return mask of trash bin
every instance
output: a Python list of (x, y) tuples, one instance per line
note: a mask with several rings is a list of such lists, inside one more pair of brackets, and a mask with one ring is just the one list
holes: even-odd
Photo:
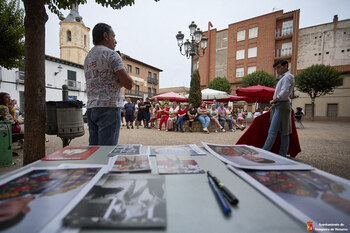
[(45, 133), (49, 135), (57, 135), (58, 132), (57, 119), (56, 101), (50, 101), (46, 102), (46, 120), (45, 129)]
[(82, 136), (85, 134), (84, 125), (82, 114), (82, 107), (84, 104), (80, 101), (60, 101), (56, 103), (57, 122), (58, 132), (57, 134), (59, 137), (72, 139), (73, 138)]
[(12, 158), (12, 135), (11, 122), (9, 121), (0, 121), (0, 167), (5, 166), (13, 165), (14, 164)]

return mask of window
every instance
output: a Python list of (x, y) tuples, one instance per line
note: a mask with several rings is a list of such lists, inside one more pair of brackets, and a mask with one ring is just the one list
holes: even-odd
[(149, 86), (148, 91), (148, 97), (151, 97), (151, 88)]
[(154, 80), (155, 79), (157, 79), (157, 74), (155, 72), (153, 75)]
[(152, 75), (151, 72), (148, 72), (148, 77), (150, 80)]
[(291, 21), (286, 21), (282, 23), (282, 36), (292, 34), (293, 30), (293, 20), (289, 20)]
[(77, 88), (78, 86), (77, 87), (76, 75), (76, 71), (67, 70), (67, 74), (68, 80), (67, 79), (68, 84), (67, 82), (68, 87), (70, 87)]
[(71, 41), (72, 37), (71, 39), (71, 31), (68, 30), (67, 33), (67, 41)]
[(255, 28), (250, 28), (249, 31), (249, 39), (255, 38), (258, 37), (258, 27), (253, 27)]
[(257, 47), (251, 47), (253, 48), (248, 48), (248, 58), (257, 57)]
[(136, 74), (140, 74), (140, 69), (137, 67), (135, 67), (135, 72)]
[(289, 43), (283, 43), (282, 46), (281, 52), (281, 56), (291, 56), (292, 54), (292, 42), (287, 42)]
[(128, 64), (127, 66), (127, 70), (128, 72), (132, 72), (132, 66)]
[(244, 77), (244, 68), (237, 68), (236, 71), (236, 78), (243, 77)]
[(24, 81), (25, 79), (25, 69), (23, 67), (19, 67), (19, 78), (18, 76), (19, 80)]
[(243, 31), (238, 31), (237, 34), (237, 41), (240, 41), (245, 40), (245, 30), (241, 30)]
[(310, 104), (305, 104), (305, 116), (311, 116), (312, 114), (312, 105)]
[(126, 90), (126, 94), (130, 95), (131, 94), (131, 90), (127, 89)]
[(256, 72), (256, 66), (251, 66), (249, 67), (248, 68), (247, 73), (248, 75), (252, 73)]
[(157, 95), (157, 91), (154, 87), (153, 89), (153, 96), (156, 96)]
[(139, 85), (135, 85), (135, 95), (137, 95), (138, 97), (139, 93)]
[(237, 50), (236, 53), (236, 60), (244, 59), (245, 55), (245, 50), (243, 49), (241, 50)]
[(335, 117), (337, 116), (338, 108), (338, 104), (328, 104), (327, 107), (327, 116), (330, 117)]

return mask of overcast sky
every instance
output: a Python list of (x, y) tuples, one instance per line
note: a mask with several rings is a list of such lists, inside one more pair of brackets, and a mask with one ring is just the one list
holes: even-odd
[[(213, 26), (219, 30), (227, 28), (229, 24), (270, 13), (274, 10), (283, 10), (287, 12), (300, 9), (300, 28), (332, 22), (334, 15), (338, 15), (339, 20), (350, 19), (350, 0), (239, 0), (161, 0), (157, 2), (150, 0), (136, 0), (135, 5), (117, 10), (103, 7), (90, 0), (87, 4), (79, 6), (79, 11), (85, 25), (90, 28), (91, 47), (93, 46), (91, 32), (95, 24), (103, 22), (111, 25), (116, 34), (117, 44), (116, 49), (136, 59), (163, 70), (160, 74), (160, 87), (190, 86), (190, 60), (180, 55), (175, 35), (181, 30), (185, 35), (185, 39), (189, 39), (189, 24), (193, 21), (205, 32), (208, 27), (208, 21), (212, 22)], [(46, 26), (46, 54), (55, 57), (59, 57), (59, 18), (48, 10), (49, 19)], [(70, 11), (61, 11), (66, 17)]]

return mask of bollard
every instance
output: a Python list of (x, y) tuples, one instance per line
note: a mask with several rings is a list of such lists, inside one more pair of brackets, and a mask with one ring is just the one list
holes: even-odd
[(0, 121), (0, 167), (5, 166), (14, 165), (12, 158), (12, 133), (11, 122), (9, 121)]

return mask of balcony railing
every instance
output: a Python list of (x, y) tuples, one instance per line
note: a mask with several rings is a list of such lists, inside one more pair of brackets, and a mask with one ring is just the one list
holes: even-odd
[(156, 78), (152, 78), (148, 77), (147, 82), (153, 84), (157, 85), (158, 83), (158, 79)]
[(16, 71), (16, 82), (19, 83), (24, 83), (25, 79), (25, 75), (23, 71)]
[(275, 58), (286, 57), (292, 56), (292, 48), (286, 48), (284, 49), (276, 49), (275, 52)]
[(293, 33), (293, 27), (288, 27), (284, 28), (280, 29), (281, 28), (276, 29), (275, 33), (275, 37), (279, 37), (283, 36), (290, 35)]
[(81, 82), (76, 81), (72, 80), (66, 80), (66, 84), (68, 87), (68, 89), (75, 90), (81, 90)]
[(134, 90), (126, 90), (125, 93), (125, 97), (134, 97), (141, 98), (145, 95), (147, 95), (149, 97), (155, 96), (154, 93), (153, 96), (151, 92), (151, 96), (149, 92), (146, 92)]

